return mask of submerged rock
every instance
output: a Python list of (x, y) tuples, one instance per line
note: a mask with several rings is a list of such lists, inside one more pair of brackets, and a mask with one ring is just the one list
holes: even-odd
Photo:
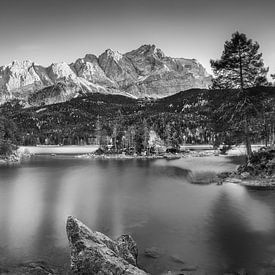
[(116, 241), (99, 232), (93, 231), (74, 217), (68, 216), (66, 228), (71, 250), (71, 269), (74, 274), (80, 274), (121, 275), (119, 274), (130, 275), (134, 274), (139, 275), (145, 275), (147, 273), (137, 267), (137, 259), (138, 251), (136, 243), (130, 235), (122, 235)]
[(183, 264), (185, 264), (185, 262), (180, 256), (176, 255), (171, 255), (170, 258), (173, 262)]
[(144, 254), (147, 257), (154, 258), (158, 258), (162, 256), (163, 255), (163, 251), (160, 249), (156, 247), (151, 247), (153, 248), (149, 248), (145, 249)]

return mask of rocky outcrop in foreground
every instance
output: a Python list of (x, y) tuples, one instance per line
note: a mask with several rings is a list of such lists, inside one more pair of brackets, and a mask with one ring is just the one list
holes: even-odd
[(114, 274), (119, 275), (121, 274), (126, 275), (145, 275), (147, 273), (137, 267), (137, 259), (138, 251), (136, 243), (130, 235), (122, 235), (116, 241), (99, 232), (93, 231), (74, 217), (68, 216), (66, 228), (71, 250), (71, 269), (74, 274), (91, 274), (110, 275)]

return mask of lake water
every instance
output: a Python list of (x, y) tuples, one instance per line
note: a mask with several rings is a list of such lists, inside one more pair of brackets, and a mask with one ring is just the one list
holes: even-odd
[[(170, 161), (163, 160), (84, 160), (58, 156), (54, 157), (37, 157), (17, 167), (0, 168), (0, 263), (8, 264), (26, 261), (44, 260), (56, 266), (65, 273), (69, 266), (69, 249), (65, 229), (65, 222), (68, 215), (74, 215), (94, 230), (100, 231), (112, 237), (125, 233), (131, 234), (139, 245), (139, 264), (154, 275), (169, 270), (180, 270), (182, 264), (174, 262), (173, 256), (181, 258), (189, 265), (195, 265), (211, 274), (244, 268), (256, 274), (275, 258), (275, 191), (252, 191), (235, 184), (213, 185), (199, 185), (191, 182), (207, 182), (215, 173), (232, 169), (236, 166), (230, 158), (220, 157), (188, 158)], [(158, 247), (162, 252), (162, 257), (155, 259), (144, 257), (144, 248)]]

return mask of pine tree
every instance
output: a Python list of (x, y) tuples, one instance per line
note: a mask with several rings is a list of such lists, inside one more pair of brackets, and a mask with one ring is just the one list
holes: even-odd
[(262, 57), (262, 53), (259, 53), (259, 44), (247, 38), (245, 34), (236, 32), (232, 34), (231, 40), (225, 42), (224, 50), (220, 59), (218, 60), (209, 60), (214, 73), (215, 78), (213, 80), (213, 89), (223, 89), (232, 88), (243, 89), (251, 87), (260, 86), (265, 86), (269, 84), (266, 77), (269, 69), (264, 67), (264, 63)]
[(101, 116), (97, 115), (96, 126), (95, 130), (96, 138), (96, 143), (97, 145), (101, 144), (100, 141), (101, 141), (102, 127), (100, 119), (100, 117)]
[(224, 49), (220, 60), (209, 60), (214, 73), (213, 86), (214, 89), (236, 89), (223, 98), (223, 102), (215, 112), (225, 121), (231, 123), (238, 131), (242, 130), (248, 158), (252, 155), (250, 136), (250, 123), (254, 117), (261, 113), (263, 106), (263, 99), (259, 93), (248, 93), (247, 88), (252, 87), (269, 85), (266, 76), (269, 68), (265, 68), (261, 53), (258, 53), (259, 48), (259, 44), (247, 38), (245, 34), (237, 32), (232, 35), (231, 40), (225, 42)]
[(172, 132), (170, 123), (168, 122), (165, 127), (165, 138), (166, 144), (168, 147), (172, 146)]
[(14, 122), (0, 115), (0, 156), (3, 155), (5, 155), (6, 156), (11, 154), (14, 146), (12, 145), (16, 143), (16, 132), (17, 130), (15, 125)]
[(148, 151), (149, 133), (149, 129), (146, 119), (144, 119), (143, 122), (143, 148), (147, 151)]

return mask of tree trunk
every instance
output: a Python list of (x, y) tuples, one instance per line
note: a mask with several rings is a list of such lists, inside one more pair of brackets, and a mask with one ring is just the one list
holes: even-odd
[(246, 148), (247, 158), (250, 159), (252, 154), (251, 142), (250, 140), (249, 131), (247, 117), (245, 117), (245, 142)]
[[(251, 158), (252, 152), (251, 143), (249, 134), (249, 130), (248, 123), (247, 114), (245, 114), (245, 127), (244, 131), (245, 135), (245, 141), (247, 157), (249, 159)], [(239, 59), (240, 77), (240, 91), (242, 95), (245, 93), (244, 88), (243, 72), (243, 68), (241, 52), (239, 48)], [(245, 96), (247, 96), (246, 93)]]

